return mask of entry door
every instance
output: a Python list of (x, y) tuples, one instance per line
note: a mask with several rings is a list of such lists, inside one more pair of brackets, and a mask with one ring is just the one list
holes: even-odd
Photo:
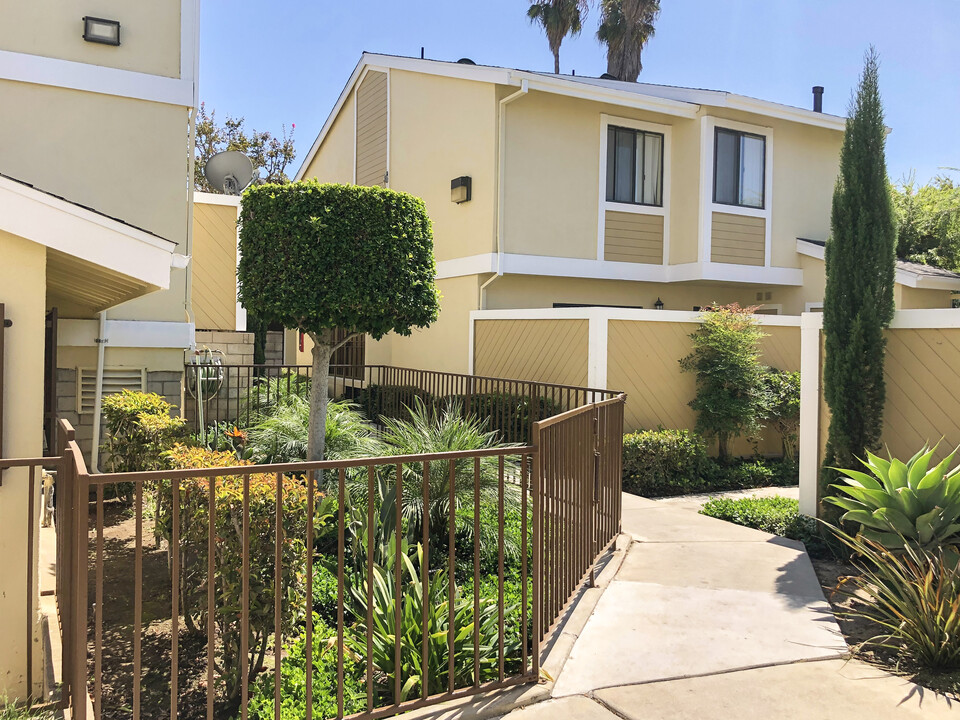
[(58, 450), (56, 433), (57, 421), (57, 335), (58, 316), (57, 308), (53, 307), (46, 315), (45, 332), (44, 379), (44, 434), (45, 454), (50, 455), (55, 454)]

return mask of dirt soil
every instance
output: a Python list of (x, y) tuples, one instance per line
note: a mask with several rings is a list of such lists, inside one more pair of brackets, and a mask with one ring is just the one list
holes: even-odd
[[(133, 508), (118, 501), (105, 501), (104, 506), (104, 534), (102, 669), (102, 718), (130, 718), (133, 702), (133, 670), (135, 523)], [(141, 718), (148, 720), (170, 717), (171, 633), (171, 587), (166, 548), (158, 546), (153, 534), (153, 520), (143, 518), (143, 569), (141, 667)], [(185, 630), (181, 618), (179, 622), (178, 681), (178, 716), (187, 720), (206, 717), (206, 647), (204, 638), (192, 635)], [(88, 674), (91, 694), (95, 693), (94, 623), (95, 619), (95, 510), (91, 505), (89, 620)], [(223, 709), (218, 707), (218, 715), (224, 716)]]
[(896, 651), (891, 648), (883, 648), (869, 642), (883, 633), (883, 628), (873, 622), (860, 617), (852, 617), (848, 615), (863, 604), (840, 589), (843, 578), (857, 574), (856, 568), (849, 564), (830, 558), (810, 558), (825, 595), (831, 606), (841, 630), (855, 657), (863, 661), (880, 667), (887, 671), (910, 680), (922, 686), (960, 701), (960, 671), (941, 673), (926, 671), (899, 660)]

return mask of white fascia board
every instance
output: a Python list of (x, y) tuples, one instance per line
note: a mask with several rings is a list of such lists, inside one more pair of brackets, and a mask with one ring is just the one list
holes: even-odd
[[(162, 349), (188, 349), (194, 345), (195, 327), (193, 323), (179, 322), (116, 320), (107, 319), (105, 325), (105, 337), (107, 347)], [(95, 347), (100, 323), (96, 320), (86, 320), (69, 319), (58, 321), (58, 345), (64, 347)]]
[(175, 78), (23, 53), (0, 50), (0, 80), (6, 80), (78, 90), (185, 107), (194, 107), (195, 84), (192, 79)]
[(213, 193), (194, 191), (193, 198), (195, 203), (239, 207), (241, 203), (241, 196), (230, 195), (218, 193)]
[(443, 279), (496, 272), (496, 253), (487, 253), (471, 256), (436, 262), (437, 278)]
[(798, 238), (796, 241), (796, 249), (798, 253), (806, 256), (821, 260), (824, 260), (825, 256), (825, 246), (814, 243)]
[[(676, 323), (700, 323), (703, 318), (702, 312), (688, 311), (604, 307), (588, 307), (567, 308), (538, 308), (483, 310), (475, 310), (470, 313), (471, 322), (479, 320), (532, 320), (555, 319), (584, 319), (592, 321), (611, 320)], [(785, 315), (761, 315), (754, 316), (759, 324), (768, 326), (787, 327), (801, 327), (801, 317)]]
[(176, 244), (172, 242), (16, 182), (0, 177), (0, 229), (47, 247), (125, 275), (161, 289), (168, 289)]
[(699, 105), (631, 92), (570, 82), (560, 77), (550, 77), (526, 72), (512, 72), (511, 84), (519, 85), (523, 79), (528, 79), (529, 90), (553, 93), (571, 97), (616, 105), (622, 107), (645, 110), (662, 114), (692, 119), (697, 117)]

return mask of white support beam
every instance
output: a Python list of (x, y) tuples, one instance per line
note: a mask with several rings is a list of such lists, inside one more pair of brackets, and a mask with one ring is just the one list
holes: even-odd
[(818, 504), (820, 423), (820, 369), (821, 365), (820, 350), (821, 344), (820, 339), (823, 317), (823, 313), (809, 312), (801, 315), (801, 390), (799, 444), (799, 500), (801, 512), (812, 517), (816, 517)]

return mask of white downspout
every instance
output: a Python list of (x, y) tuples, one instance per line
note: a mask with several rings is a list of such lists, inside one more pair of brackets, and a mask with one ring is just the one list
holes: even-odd
[(99, 314), (99, 328), (96, 340), (97, 346), (97, 361), (95, 385), (95, 390), (91, 460), (92, 472), (99, 472), (99, 450), (101, 430), (102, 393), (104, 367), (105, 347), (107, 341), (105, 337), (106, 323), (106, 312), (102, 310)]
[[(194, 200), (193, 202), (195, 168), (196, 164), (195, 149), (196, 130), (195, 126), (198, 110), (195, 103), (190, 113), (189, 128), (189, 151), (188, 171), (189, 175), (188, 190), (186, 241), (185, 255), (192, 257), (193, 226), (194, 216)], [(188, 266), (186, 270), (185, 291), (184, 305), (187, 322), (194, 324), (195, 320), (192, 305), (192, 267)]]
[(521, 79), (520, 89), (499, 101), (498, 112), (498, 151), (496, 180), (497, 186), (497, 210), (496, 243), (497, 253), (496, 274), (481, 285), (479, 293), (479, 309), (486, 309), (486, 298), (485, 291), (488, 286), (503, 274), (503, 243), (502, 239), (503, 225), (503, 206), (504, 194), (503, 171), (505, 160), (505, 149), (504, 142), (506, 126), (505, 106), (528, 93), (528, 79)]

